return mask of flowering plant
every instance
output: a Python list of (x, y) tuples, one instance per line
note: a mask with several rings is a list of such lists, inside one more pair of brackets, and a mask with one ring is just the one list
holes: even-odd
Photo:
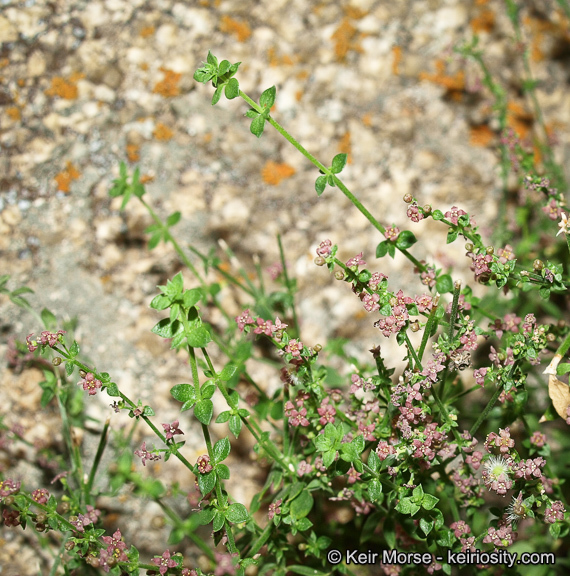
[[(502, 145), (505, 183), (511, 169), (528, 192), (527, 207), (540, 203), (547, 219), (560, 221), (557, 235), (538, 218), (529, 224), (552, 234), (531, 252), (522, 230), (494, 246), (485, 242), (472, 215), (455, 205), (448, 209), (420, 205), (419, 199), (406, 193), (403, 206), (412, 224), (430, 218), (442, 225), (448, 244), (464, 238), (466, 258), (483, 295), (453, 279), (452, 273), (419, 259), (410, 251), (418, 241), (413, 231), (381, 224), (339, 178), (348, 156), (339, 153), (328, 166), (315, 159), (272, 116), (276, 87), (263, 91), (258, 103), (240, 90), (237, 74), (239, 66), (210, 54), (193, 77), (214, 87), (212, 103), (240, 97), (249, 104), (250, 131), (258, 137), (271, 125), (321, 171), (314, 185), (319, 196), (329, 187), (338, 188), (381, 235), (375, 258), (403, 254), (413, 266), (424, 291), (420, 294), (392, 288), (390, 278), (362, 252), (344, 261), (337, 256), (343, 250), (330, 239), (319, 239), (315, 261), (355, 294), (379, 334), (367, 360), (350, 357), (336, 341), (323, 345), (303, 339), (295, 301), (295, 288), (281, 247), (281, 262), (272, 271), (280, 290), (267, 296), (261, 279), (257, 286), (240, 266), (232, 276), (218, 259), (193, 249), (202, 266), (193, 263), (170, 232), (180, 219), (179, 211), (162, 220), (147, 202), (137, 169), (131, 177), (124, 163), (109, 195), (123, 198), (123, 210), (134, 195), (152, 215), (150, 249), (162, 241), (170, 243), (197, 281), (188, 289), (180, 272), (166, 282), (149, 306), (165, 315), (151, 331), (188, 355), (191, 382), (173, 385), (170, 396), (179, 403), (180, 417), (156, 426), (154, 408), (126, 395), (110, 375), (81, 359), (79, 343), (53, 324), (55, 319), (47, 310), (39, 316), (46, 329), (37, 337), (29, 333), (19, 352), (36, 358), (52, 355), (52, 364), (44, 367), (42, 406), (57, 401), (72, 466), (56, 476), (54, 489), (26, 487), (17, 478), (1, 477), (0, 494), (4, 524), (62, 535), (52, 574), (61, 563), (66, 574), (85, 566), (112, 574), (232, 574), (310, 575), (456, 573), (460, 566), (476, 566), (481, 574), (516, 574), (519, 564), (542, 564), (548, 575), (567, 563), (569, 524), (566, 456), (570, 418), (570, 390), (557, 376), (570, 371), (570, 363), (560, 363), (570, 346), (570, 330), (563, 320), (563, 309), (553, 301), (569, 289), (568, 254), (559, 248), (558, 234), (569, 240), (561, 171), (552, 169), (552, 180), (538, 172), (522, 143), (505, 130)], [(108, 470), (111, 490), (96, 486), (108, 440), (109, 420), (102, 424), (99, 443), (88, 473), (84, 473), (83, 456), (71, 436), (74, 396), (86, 393), (88, 397), (105, 393), (113, 399), (113, 412), (144, 423), (157, 439), (158, 447), (145, 442), (122, 453)], [(126, 543), (120, 529), (106, 533), (96, 498), (127, 483), (161, 506), (173, 526), (167, 548), (145, 560), (134, 543)], [(253, 456), (264, 478), (251, 502), (241, 502), (227, 489), (233, 473), (228, 463), (232, 443), (247, 431), (254, 440)], [(140, 471), (172, 458), (179, 460), (196, 483), (186, 496), (193, 509), (184, 515), (166, 503), (167, 495), (182, 495), (181, 488), (141, 476)], [(223, 307), (220, 284), (207, 275), (213, 269), (240, 290), (249, 303), (234, 317)], [(272, 393), (250, 374), (249, 361), (260, 357), (260, 348), (282, 382)], [(190, 427), (188, 410), (204, 439), (204, 452), (192, 462), (183, 440)], [(400, 372), (382, 353), (382, 343), (392, 337), (399, 344), (405, 366)], [(3, 276), (0, 288), (19, 305), (29, 307), (21, 289), (10, 292)], [(203, 555), (202, 562), (169, 549), (183, 549), (188, 541)], [(463, 47), (461, 53), (484, 64), (474, 44)], [(227, 433), (213, 439), (212, 423), (227, 424)], [(208, 316), (216, 307), (226, 321), (219, 327)], [(344, 361), (344, 371), (327, 366), (334, 355)], [(224, 399), (224, 409), (215, 416), (214, 396)], [(21, 439), (21, 433), (5, 429), (5, 438)], [(492, 92), (497, 87), (487, 74), (484, 81)], [(214, 548), (207, 544), (203, 528), (212, 536)], [(240, 384), (246, 382), (248, 394), (241, 393)]]

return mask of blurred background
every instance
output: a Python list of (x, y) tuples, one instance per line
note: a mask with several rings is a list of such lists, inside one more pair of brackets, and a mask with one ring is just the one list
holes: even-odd
[[(175, 419), (178, 410), (169, 398), (170, 386), (189, 379), (186, 362), (168, 350), (168, 344), (148, 332), (161, 316), (147, 307), (158, 286), (183, 268), (172, 247), (162, 244), (149, 252), (144, 229), (153, 222), (136, 198), (121, 212), (121, 200), (107, 196), (123, 160), (131, 172), (138, 166), (148, 194), (144, 197), (162, 217), (180, 210), (183, 219), (173, 230), (180, 244), (207, 252), (225, 240), (245, 269), (253, 272), (256, 257), (264, 269), (279, 261), (277, 234), (281, 235), (290, 274), (297, 278), (302, 341), (311, 346), (339, 337), (350, 339), (349, 352), (367, 357), (369, 348), (381, 344), (397, 366), (403, 351), (372, 327), (373, 320), (347, 286), (313, 264), (316, 246), (326, 238), (339, 245), (338, 257), (344, 262), (361, 251), (369, 269), (388, 274), (390, 289), (412, 295), (427, 291), (402, 255), (376, 262), (375, 249), (382, 238), (337, 189), (329, 188), (318, 198), (313, 185), (319, 172), (268, 125), (260, 141), (249, 132), (248, 107), (240, 98), (211, 107), (213, 88), (196, 83), (192, 76), (211, 50), (218, 58), (241, 63), (237, 76), (242, 90), (257, 101), (262, 91), (275, 84), (278, 93), (272, 116), (326, 166), (337, 152), (346, 152), (349, 162), (342, 175), (348, 187), (384, 225), (411, 229), (420, 240), (412, 253), (451, 272), (454, 280), (473, 283), (462, 243), (446, 246), (444, 229), (431, 220), (414, 225), (407, 218), (404, 193), (445, 212), (455, 205), (474, 215), (484, 237), (490, 238), (503, 192), (498, 167), (499, 129), (491, 93), (483, 86), (481, 68), (453, 51), (477, 35), (484, 63), (506, 92), (509, 126), (530, 150), (538, 123), (523, 89), (521, 51), (528, 48), (531, 73), (539, 83), (537, 95), (556, 158), (570, 175), (570, 23), (557, 1), (525, 2), (520, 15), (524, 34), (517, 39), (502, 0), (373, 1), (241, 0), (181, 1), (168, 0), (0, 1), (0, 274), (10, 274), (9, 289), (26, 285), (35, 291), (27, 297), (37, 311), (48, 307), (61, 321), (76, 319), (75, 336), (85, 357), (112, 377), (127, 394), (151, 402), (164, 421)], [(42, 329), (35, 318), (0, 296), (0, 393), (7, 426), (19, 423), (30, 442), (51, 431), (49, 417), (38, 423), (41, 370), (19, 370), (8, 364), (15, 340)], [(223, 283), (223, 298), (231, 314), (238, 314), (246, 302)], [(107, 396), (88, 401), (94, 419), (110, 414)], [(259, 377), (278, 382), (278, 374), (261, 372)], [(519, 189), (514, 179), (508, 192), (515, 200)], [(185, 287), (198, 284), (185, 269)]]

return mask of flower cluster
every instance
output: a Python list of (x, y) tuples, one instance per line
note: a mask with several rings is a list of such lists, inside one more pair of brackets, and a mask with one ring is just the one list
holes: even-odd
[(33, 340), (33, 333), (29, 334), (26, 338), (27, 347), (30, 352), (35, 351), (40, 345), (43, 349), (46, 345), (53, 349), (58, 342), (63, 342), (63, 336), (66, 332), (62, 330), (58, 330), (57, 332), (43, 331), (37, 340)]

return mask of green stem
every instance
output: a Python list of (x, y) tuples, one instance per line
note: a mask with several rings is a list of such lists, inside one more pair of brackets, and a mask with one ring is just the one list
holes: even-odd
[[(469, 434), (473, 437), (483, 422), (487, 417), (489, 413), (494, 406), (500, 395), (503, 390), (503, 383), (497, 387), (495, 392), (485, 408), (475, 423), (472, 427)], [(507, 381), (507, 377), (503, 380)]]
[(95, 477), (104, 451), (107, 443), (107, 439), (110, 421), (110, 417), (108, 417), (105, 422), (98, 446), (94, 461), (89, 476), (86, 487), (86, 495), (90, 504), (93, 504), (92, 490)]
[[(334, 183), (351, 202), (366, 218), (372, 225), (376, 229), (383, 235), (386, 229), (378, 221), (357, 198), (336, 175), (332, 175)], [(266, 119), (279, 133), (324, 174), (329, 174), (330, 170), (320, 162), (309, 152), (286, 130), (270, 116)], [(263, 109), (252, 99), (240, 90), (239, 95), (255, 110), (259, 113), (263, 113)], [(420, 271), (424, 271), (426, 267), (404, 249), (401, 249), (396, 246)]]
[(176, 512), (167, 505), (158, 497), (153, 499), (161, 508), (177, 528), (184, 530), (184, 534), (190, 538), (210, 559), (211, 561), (215, 562), (215, 557), (214, 553), (204, 540), (197, 535), (192, 531), (186, 529), (183, 522)]
[(282, 242), (280, 233), (277, 237), (279, 247), (280, 257), (282, 265), (286, 288), (291, 299), (291, 309), (297, 334), (298, 336), (300, 333), (300, 328), (297, 316), (293, 290), (291, 282), (288, 276), (287, 268)]

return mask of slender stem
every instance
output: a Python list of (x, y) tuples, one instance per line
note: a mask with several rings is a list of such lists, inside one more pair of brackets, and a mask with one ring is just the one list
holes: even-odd
[[(324, 174), (329, 174), (330, 170), (326, 167), (300, 144), (292, 135), (270, 116), (266, 119), (278, 132), (300, 152)], [(385, 234), (385, 229), (357, 198), (336, 175), (332, 175), (334, 183), (351, 202), (381, 234)], [(252, 99), (240, 90), (239, 95), (255, 110), (259, 113), (263, 113), (263, 109)], [(397, 247), (419, 270), (424, 271), (426, 266), (422, 264), (414, 257), (405, 250)]]
[(293, 290), (291, 282), (288, 276), (287, 268), (282, 242), (280, 233), (277, 237), (279, 247), (281, 263), (282, 263), (283, 273), (287, 290), (291, 299), (291, 309), (297, 334), (300, 334), (300, 329), (299, 322), (297, 316)]
[[(101, 459), (107, 443), (108, 432), (110, 423), (110, 417), (108, 417), (105, 422), (93, 464), (91, 469), (86, 487), (86, 493), (87, 497), (91, 500), (93, 496), (91, 495), (94, 481)], [(94, 502), (89, 502), (92, 504)]]
[[(473, 437), (483, 422), (487, 417), (489, 413), (494, 406), (500, 395), (503, 390), (503, 383), (497, 387), (495, 392), (485, 408), (470, 430), (470, 435)], [(507, 380), (505, 377), (505, 381)]]

